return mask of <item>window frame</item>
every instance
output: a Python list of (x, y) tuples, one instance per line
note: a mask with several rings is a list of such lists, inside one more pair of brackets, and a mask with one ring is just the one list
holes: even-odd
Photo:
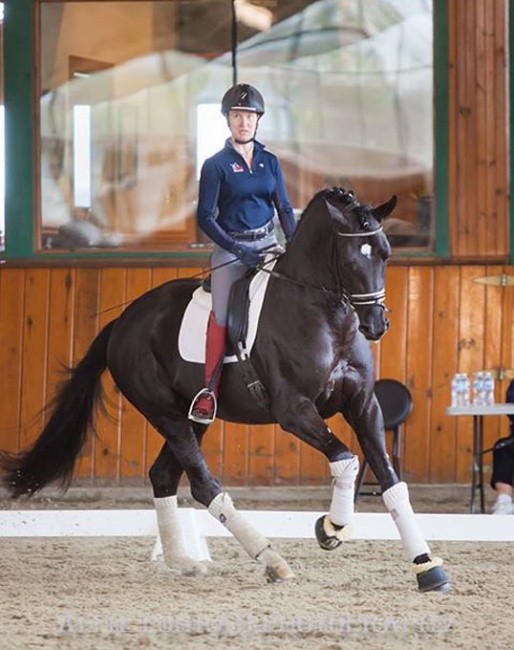
[(514, 177), (514, 111), (514, 66), (513, 62), (514, 54), (514, 4), (513, 0), (509, 0), (508, 5), (507, 25), (508, 31), (508, 46), (509, 50), (507, 59), (508, 63), (508, 82), (509, 86), (508, 91), (509, 105), (508, 109), (509, 131), (508, 143), (509, 149), (509, 179), (510, 189), (509, 222), (510, 229), (509, 246), (509, 264), (514, 264), (514, 202), (512, 192), (512, 184)]
[[(175, 266), (203, 265), (210, 251), (145, 251), (91, 250), (52, 252), (38, 249), (36, 243), (40, 234), (39, 183), (39, 119), (36, 72), (37, 68), (39, 0), (4, 0), (4, 82), (5, 124), (5, 250), (0, 255), (3, 263), (32, 263), (54, 265), (59, 262), (127, 262), (162, 261)], [(433, 249), (424, 251), (395, 249), (393, 259), (443, 259), (449, 257), (448, 210), (448, 8), (446, 0), (433, 0), (434, 25), (434, 206), (432, 215), (435, 231)], [(511, 255), (514, 248), (514, 234), (511, 227)], [(511, 222), (514, 217), (511, 211)], [(513, 10), (510, 2), (511, 15)]]

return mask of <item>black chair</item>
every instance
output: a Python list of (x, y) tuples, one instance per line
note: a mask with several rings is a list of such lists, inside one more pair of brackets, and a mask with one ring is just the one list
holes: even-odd
[[(375, 382), (374, 390), (382, 411), (385, 425), (385, 430), (393, 432), (393, 446), (392, 450), (393, 464), (394, 470), (401, 480), (401, 439), (402, 427), (412, 410), (412, 397), (407, 387), (402, 383), (394, 379), (380, 379)], [(360, 495), (366, 473), (369, 467), (368, 461), (364, 460), (361, 467), (356, 481), (355, 498), (355, 503)]]

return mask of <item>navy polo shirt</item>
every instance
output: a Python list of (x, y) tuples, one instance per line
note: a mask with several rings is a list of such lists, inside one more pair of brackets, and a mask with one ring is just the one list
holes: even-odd
[(259, 228), (267, 224), (273, 218), (275, 208), (287, 239), (292, 236), (295, 226), (293, 211), (288, 198), (282, 173), (277, 157), (266, 150), (261, 143), (254, 141), (253, 165), (251, 170), (242, 156), (233, 147), (229, 138), (223, 149), (205, 161), (201, 172), (197, 216), (199, 227), (214, 241), (224, 248), (229, 248), (232, 243), (227, 233)]

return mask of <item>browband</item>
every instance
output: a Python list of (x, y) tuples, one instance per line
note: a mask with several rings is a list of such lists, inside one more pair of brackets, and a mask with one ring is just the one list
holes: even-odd
[(384, 227), (380, 226), (379, 228), (373, 231), (367, 231), (356, 233), (342, 233), (338, 231), (337, 235), (341, 237), (361, 237), (372, 236), (382, 231)]

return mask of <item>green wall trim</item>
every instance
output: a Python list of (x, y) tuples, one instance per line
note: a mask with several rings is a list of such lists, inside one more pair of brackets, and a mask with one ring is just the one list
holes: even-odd
[(34, 0), (5, 0), (4, 9), (4, 86), (5, 108), (5, 182), (6, 192), (5, 209), (6, 231), (6, 258), (26, 257), (34, 254), (35, 221), (34, 216), (36, 212), (35, 197), (34, 103), (34, 21), (35, 5)]
[(514, 157), (512, 153), (514, 150), (514, 133), (511, 132), (514, 127), (514, 29), (511, 28), (514, 23), (514, 0), (510, 0), (509, 5), (508, 27), (509, 33), (509, 51), (508, 55), (509, 79), (509, 176), (509, 186), (511, 189), (509, 193), (509, 228), (510, 232), (509, 241), (509, 264), (514, 264), (514, 202), (512, 199), (512, 180), (514, 177)]
[(435, 185), (435, 209), (434, 214), (436, 231), (435, 236), (435, 252), (438, 257), (449, 257), (450, 252), (449, 241), (449, 225), (448, 212), (449, 194), (448, 189), (449, 173), (449, 118), (448, 114), (449, 106), (449, 21), (447, 0), (434, 0), (434, 77), (435, 119), (435, 156), (434, 163)]

